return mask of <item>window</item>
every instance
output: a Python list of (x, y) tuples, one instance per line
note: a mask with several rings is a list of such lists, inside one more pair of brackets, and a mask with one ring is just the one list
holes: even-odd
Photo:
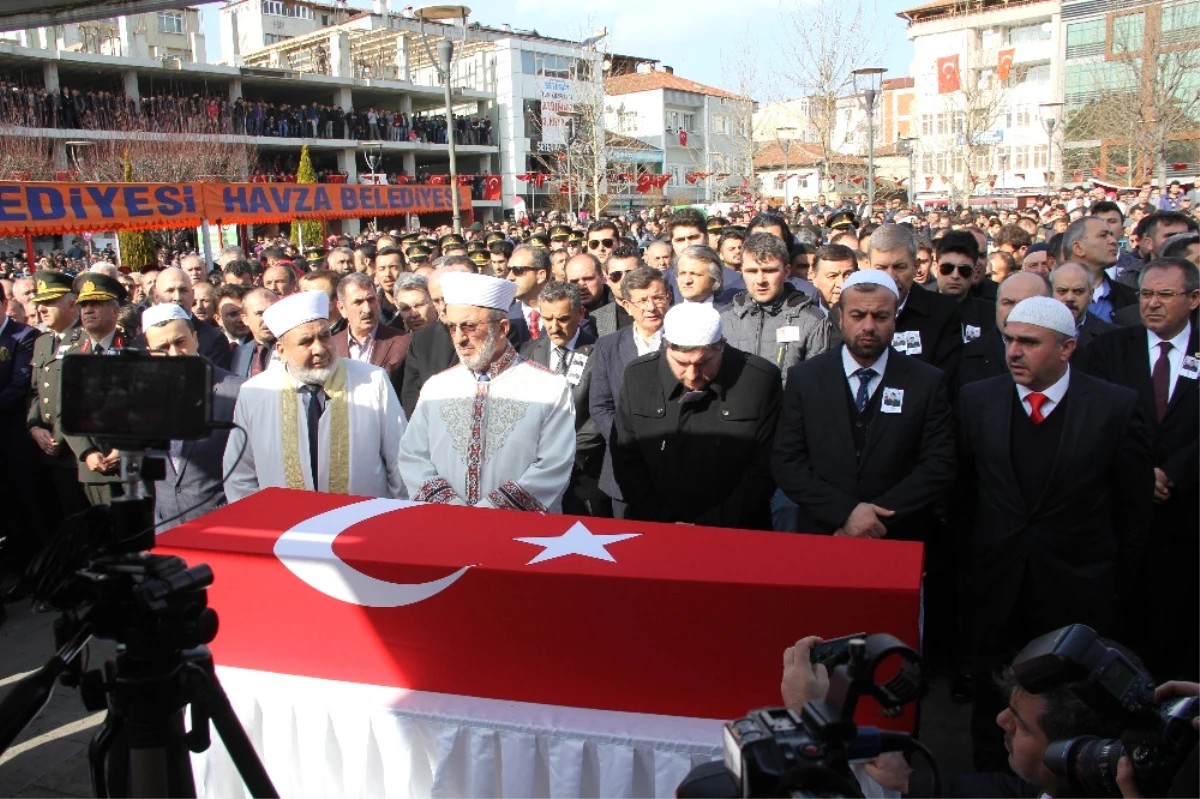
[(1030, 86), (1043, 85), (1049, 82), (1051, 71), (1049, 63), (1024, 67), (1018, 67), (1014, 69), (1010, 79), (1010, 84), (1016, 86)]
[(667, 113), (667, 123), (666, 127), (668, 132), (673, 132), (679, 130), (679, 123), (680, 113), (676, 111), (671, 111)]
[(1138, 12), (1113, 17), (1111, 52), (1115, 54), (1127, 52), (1140, 52), (1143, 48), (1145, 21), (1145, 12)]
[(1032, 168), (1045, 170), (1048, 169), (1047, 156), (1047, 147), (1044, 145), (1038, 145), (1033, 147), (1032, 154)]
[(964, 172), (964, 163), (965, 161), (963, 151), (957, 148), (952, 154), (951, 165), (953, 174), (960, 174)]
[(638, 116), (636, 112), (632, 111), (619, 111), (617, 115), (617, 129), (619, 133), (632, 133), (637, 130), (638, 120)]
[(536, 74), (535, 61), (534, 53), (527, 51), (521, 51), (521, 73), (532, 75)]
[(1030, 148), (1027, 146), (1012, 147), (1011, 169), (1022, 170), (1030, 168), (1029, 153)]
[(962, 113), (954, 113), (952, 120), (952, 132), (956, 134), (961, 134), (965, 133), (965, 115)]
[(696, 130), (695, 125), (695, 116), (691, 113), (685, 113), (681, 115), (682, 129), (691, 132)]
[(290, 39), (290, 36), (266, 33), (264, 36), (264, 42), (267, 46), (273, 44)]
[(923, 113), (921, 116), (921, 132), (922, 136), (929, 136), (933, 134), (933, 118), (931, 114), (927, 113)]
[(1009, 45), (1015, 45), (1025, 43), (1050, 40), (1052, 27), (1049, 22), (1045, 22), (1011, 28), (1009, 32)]
[(940, 112), (935, 115), (936, 129), (936, 135), (945, 135), (949, 132), (948, 125), (947, 114), (944, 112)]
[(681, 184), (683, 178), (682, 167), (678, 165), (669, 165), (668, 170), (669, 177), (668, 185), (677, 186)]
[(714, 117), (713, 122), (713, 129), (716, 134), (729, 134), (729, 120), (727, 116), (719, 115)]
[(991, 168), (991, 155), (988, 151), (974, 154), (972, 161), (973, 172), (978, 176), (988, 174)]
[(1174, 45), (1194, 41), (1200, 27), (1200, 0), (1189, 0), (1163, 7), (1161, 20), (1162, 40), (1162, 45)]
[(174, 34), (181, 34), (184, 32), (183, 25), (183, 16), (180, 12), (163, 11), (157, 12), (158, 30), (161, 33)]
[(999, 29), (994, 27), (980, 30), (981, 49), (986, 50), (994, 49), (999, 47), (1001, 40)]
[(1071, 24), (1067, 26), (1067, 44), (1066, 55), (1067, 59), (1099, 55), (1104, 52), (1106, 33), (1104, 18), (1089, 21)]
[(286, 16), (302, 19), (312, 20), (314, 17), (311, 7), (300, 5), (290, 5), (286, 7)]
[(996, 80), (996, 70), (989, 68), (979, 70), (977, 86), (978, 90), (987, 91), (992, 89)]
[(285, 16), (283, 0), (263, 0), (262, 6), (264, 15)]
[(1015, 116), (1015, 126), (1019, 128), (1024, 127), (1029, 127), (1031, 123), (1031, 108), (1028, 106), (1023, 106), (1016, 109)]

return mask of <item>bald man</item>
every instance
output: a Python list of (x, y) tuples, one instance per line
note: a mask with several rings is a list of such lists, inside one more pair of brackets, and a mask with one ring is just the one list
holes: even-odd
[(969, 383), (1007, 373), (1003, 332), (1008, 315), (1018, 302), (1032, 296), (1051, 296), (1051, 288), (1046, 276), (1035, 272), (1022, 271), (1010, 275), (999, 285), (996, 306), (996, 326), (964, 346), (956, 382), (959, 388)]
[[(229, 343), (224, 334), (210, 324), (196, 318), (192, 313), (195, 297), (191, 279), (182, 269), (174, 267), (165, 269), (158, 273), (153, 285), (153, 305), (168, 302), (175, 303), (188, 312), (196, 328), (199, 347), (198, 354), (207, 358), (215, 365), (226, 370), (230, 369), (232, 352)], [(135, 341), (134, 346), (145, 350), (146, 344), (144, 335), (140, 335)]]
[(1081, 354), (1090, 343), (1101, 334), (1118, 329), (1117, 325), (1106, 322), (1087, 309), (1092, 297), (1092, 277), (1087, 267), (1077, 261), (1067, 261), (1053, 269), (1049, 276), (1054, 298), (1065, 304), (1075, 318), (1077, 347), (1072, 357), (1072, 364), (1078, 366), (1087, 357)]

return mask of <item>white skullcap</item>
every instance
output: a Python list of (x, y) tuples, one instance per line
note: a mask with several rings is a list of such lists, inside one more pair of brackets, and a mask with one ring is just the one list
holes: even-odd
[(277, 339), (282, 337), (286, 332), (302, 324), (316, 320), (327, 320), (329, 310), (329, 297), (324, 291), (301, 291), (282, 298), (268, 307), (263, 314), (263, 320), (269, 330)]
[(451, 272), (442, 275), (441, 284), (445, 305), (467, 305), (502, 310), (507, 310), (513, 303), (516, 292), (516, 285), (510, 281), (490, 276), (468, 272)]
[(899, 299), (899, 290), (894, 280), (886, 271), (868, 269), (856, 271), (847, 278), (842, 287), (842, 293), (854, 286), (864, 284), (872, 284), (884, 287)]
[(1009, 314), (1006, 325), (1014, 322), (1030, 324), (1048, 329), (1072, 338), (1076, 336), (1075, 319), (1070, 310), (1060, 301), (1044, 296), (1034, 296), (1018, 302)]
[(146, 308), (141, 317), (141, 325), (144, 330), (162, 323), (174, 320), (186, 320), (190, 318), (187, 312), (176, 303), (163, 303)]
[(694, 347), (711, 345), (721, 340), (723, 334), (720, 315), (711, 303), (700, 303), (684, 302), (671, 308), (664, 317), (663, 338), (675, 347)]

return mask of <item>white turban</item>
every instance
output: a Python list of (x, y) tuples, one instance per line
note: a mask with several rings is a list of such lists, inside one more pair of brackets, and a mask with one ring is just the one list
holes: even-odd
[(1042, 327), (1072, 338), (1076, 336), (1075, 319), (1070, 310), (1060, 301), (1044, 296), (1032, 296), (1016, 304), (1008, 316), (1006, 324), (1016, 323), (1024, 323)]
[(163, 323), (175, 320), (189, 320), (189, 314), (176, 303), (162, 303), (146, 308), (141, 317), (141, 324), (143, 329), (147, 329)]
[(485, 275), (468, 272), (450, 272), (441, 276), (441, 284), (445, 305), (466, 305), (501, 310), (506, 310), (512, 305), (516, 292), (516, 285), (510, 281)]
[(669, 343), (677, 347), (694, 347), (707, 346), (720, 341), (723, 335), (720, 313), (709, 303), (695, 303), (685, 302), (672, 307), (666, 314), (664, 318), (663, 338)]
[(282, 337), (286, 332), (302, 324), (316, 320), (328, 320), (329, 298), (325, 291), (302, 291), (284, 297), (267, 308), (263, 314), (263, 320), (269, 330), (277, 339)]
[(879, 285), (890, 291), (895, 296), (899, 299), (899, 290), (894, 280), (886, 271), (870, 269), (856, 271), (846, 279), (842, 288), (843, 293), (848, 289), (856, 285), (869, 284)]

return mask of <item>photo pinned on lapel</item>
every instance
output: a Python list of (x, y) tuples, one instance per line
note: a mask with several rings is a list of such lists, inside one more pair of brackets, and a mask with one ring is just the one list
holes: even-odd
[(904, 390), (895, 388), (884, 388), (882, 398), (881, 409), (883, 413), (887, 413), (898, 414), (902, 412)]

